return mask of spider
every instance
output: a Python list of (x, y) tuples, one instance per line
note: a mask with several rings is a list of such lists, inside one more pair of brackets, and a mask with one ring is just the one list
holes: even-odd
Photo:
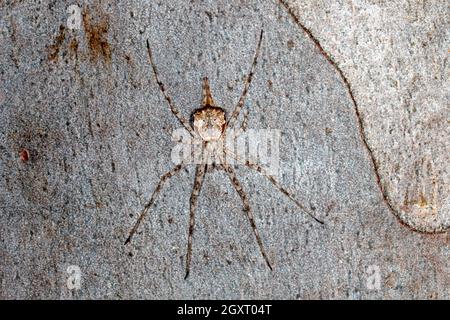
[[(226, 160), (225, 155), (239, 163), (265, 176), (277, 189), (291, 200), (302, 210), (310, 215), (317, 223), (324, 224), (308, 210), (289, 192), (261, 166), (253, 162), (242, 159), (225, 147), (217, 148), (218, 145), (223, 146), (227, 133), (233, 130), (241, 112), (255, 71), (263, 37), (263, 30), (261, 30), (251, 66), (244, 83), (244, 87), (238, 102), (228, 120), (224, 109), (216, 105), (212, 97), (208, 77), (203, 77), (202, 93), (203, 97), (201, 107), (192, 111), (190, 122), (182, 116), (169, 95), (160, 79), (152, 54), (148, 38), (147, 47), (149, 61), (152, 67), (153, 73), (160, 90), (173, 114), (193, 138), (200, 142), (202, 151), (207, 155), (201, 163), (196, 164), (196, 172), (190, 199), (190, 208), (188, 238), (184, 280), (189, 276), (191, 266), (193, 237), (195, 222), (195, 213), (199, 196), (206, 172), (214, 168), (224, 171), (228, 176), (234, 188), (242, 200), (243, 208), (251, 226), (262, 256), (270, 270), (273, 270), (272, 265), (267, 255), (256, 225), (252, 209), (249, 204), (249, 198), (238, 179), (232, 166)], [(188, 165), (187, 160), (183, 160), (162, 176), (159, 181), (149, 200), (144, 207), (124, 244), (128, 244), (153, 205), (164, 184)], [(242, 124), (235, 137), (246, 130), (248, 112), (244, 112)], [(215, 156), (215, 160), (211, 160), (210, 156)]]

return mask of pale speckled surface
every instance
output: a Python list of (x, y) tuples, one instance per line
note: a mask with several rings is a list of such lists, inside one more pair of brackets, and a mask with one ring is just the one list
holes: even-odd
[(334, 1), (329, 5), (325, 5), (328, 1), (295, 1), (289, 1), (299, 17), (320, 41), (326, 50), (331, 53), (350, 81), (362, 115), (367, 138), (377, 161), (383, 184), (392, 203), (403, 221), (420, 230), (432, 231), (449, 229), (450, 224), (450, 176), (448, 151), (450, 147), (449, 104), (449, 34), (450, 5), (448, 1)]
[[(400, 224), (382, 201), (367, 151), (362, 145), (352, 104), (341, 78), (279, 4), (274, 1), (256, 5), (257, 1), (197, 1), (190, 4), (184, 1), (124, 2), (120, 5), (106, 2), (85, 5), (87, 18), (81, 30), (59, 30), (66, 23), (69, 1), (49, 5), (18, 3), (1, 4), (0, 27), (0, 100), (0, 204), (1, 208), (0, 253), (0, 298), (272, 298), (290, 299), (335, 298), (368, 299), (377, 298), (449, 298), (449, 257), (448, 234), (419, 234)], [(139, 211), (161, 175), (170, 168), (171, 131), (179, 126), (170, 113), (151, 75), (145, 51), (145, 39), (150, 38), (161, 76), (178, 107), (187, 116), (200, 102), (202, 76), (209, 75), (215, 100), (230, 111), (237, 99), (262, 25), (265, 31), (261, 58), (249, 96), (250, 128), (279, 128), (282, 132), (281, 157), (284, 183), (301, 200), (315, 207), (327, 223), (325, 227), (318, 226), (272, 188), (267, 181), (244, 168), (238, 168), (238, 174), (251, 198), (261, 235), (275, 266), (273, 273), (269, 271), (260, 255), (238, 197), (221, 172), (208, 173), (200, 198), (191, 277), (185, 281), (183, 271), (187, 232), (189, 195), (193, 179), (192, 168), (172, 180), (164, 189), (156, 206), (130, 247), (122, 245)], [(346, 68), (349, 63), (345, 55), (338, 56), (331, 39), (314, 26), (334, 26), (346, 37), (346, 28), (338, 29), (340, 19), (317, 21), (312, 18), (314, 5), (302, 11), (308, 25), (348, 75), (358, 101), (375, 94), (364, 77), (366, 69)], [(68, 265), (78, 265), (83, 273), (81, 290), (71, 291), (66, 285)], [(382, 148), (386, 133), (368, 125), (368, 138), (376, 152), (393, 152)], [(367, 285), (370, 266), (380, 269), (380, 289), (371, 290)], [(384, 119), (384, 113), (368, 112), (367, 104), (361, 102), (364, 118)], [(31, 150), (31, 161), (23, 164), (17, 157), (22, 147)], [(394, 163), (386, 156), (382, 177), (390, 177)], [(338, 50), (352, 50), (351, 43), (343, 41)], [(389, 99), (386, 90), (380, 90), (378, 98)], [(446, 156), (437, 145), (436, 154)], [(423, 82), (439, 91), (431, 81)], [(316, 1), (317, 9), (325, 6)]]

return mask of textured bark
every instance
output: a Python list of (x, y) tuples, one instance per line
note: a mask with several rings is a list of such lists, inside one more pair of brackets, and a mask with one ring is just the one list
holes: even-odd
[[(393, 92), (374, 88), (391, 76), (400, 80), (405, 68), (383, 69), (374, 85), (368, 80), (364, 57), (373, 57), (345, 39), (352, 36), (352, 29), (338, 28), (343, 40), (335, 45), (325, 31), (342, 25), (338, 18), (315, 20), (329, 6), (319, 1), (305, 7), (298, 1), (160, 1), (84, 1), (79, 28), (72, 29), (70, 0), (46, 5), (12, 1), (0, 3), (0, 222), (0, 298), (279, 298), (283, 299), (342, 298), (449, 298), (448, 203), (447, 153), (442, 147), (445, 142), (437, 112), (425, 103), (429, 97), (440, 108), (445, 76), (420, 64), (407, 67), (436, 75), (434, 80), (421, 80), (434, 90), (422, 94), (424, 111), (432, 129), (422, 128), (402, 110), (371, 109), (371, 96), (387, 101)], [(171, 132), (180, 127), (155, 82), (146, 52), (146, 39), (151, 44), (154, 59), (166, 89), (185, 118), (201, 104), (201, 79), (208, 75), (215, 102), (230, 113), (238, 101), (261, 29), (265, 30), (260, 57), (248, 98), (249, 128), (268, 128), (281, 130), (279, 181), (326, 222), (321, 227), (256, 172), (238, 165), (237, 174), (249, 196), (257, 225), (274, 270), (270, 271), (262, 258), (239, 197), (223, 171), (207, 172), (198, 203), (190, 277), (183, 280), (189, 218), (189, 199), (194, 179), (194, 164), (167, 183), (130, 245), (124, 245), (127, 235), (162, 175), (173, 167)], [(401, 193), (428, 181), (438, 190), (432, 195), (402, 204)], [(433, 154), (432, 176), (417, 172), (424, 180), (409, 178), (410, 163), (428, 164), (421, 155)], [(444, 13), (413, 5), (419, 14), (413, 24), (425, 23), (436, 16), (440, 22)], [(393, 148), (402, 132), (427, 137), (425, 142)], [(68, 285), (70, 266), (78, 266), (81, 273), (80, 290)], [(445, 48), (445, 31), (438, 28), (429, 46)], [(393, 124), (391, 115), (406, 126), (394, 136), (382, 126)], [(361, 66), (351, 65), (347, 53), (355, 49)], [(397, 171), (398, 161), (394, 159), (398, 149), (407, 164)], [(358, 41), (376, 46), (376, 38), (368, 36)], [(407, 37), (393, 31), (389, 36), (401, 42)], [(346, 18), (345, 11), (335, 10), (336, 17)], [(395, 10), (380, 3), (380, 10)], [(372, 6), (361, 4), (363, 10)]]

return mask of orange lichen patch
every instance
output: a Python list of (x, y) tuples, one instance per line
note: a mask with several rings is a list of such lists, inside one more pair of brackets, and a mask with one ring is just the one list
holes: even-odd
[[(431, 203), (427, 200), (423, 192), (419, 191), (414, 198), (409, 198), (408, 193), (408, 191), (403, 201), (403, 204), (402, 209), (406, 209), (408, 207), (413, 206), (417, 208), (418, 209), (433, 209), (433, 204), (431, 200)], [(408, 212), (411, 210), (405, 210)]]
[(88, 47), (90, 51), (92, 61), (101, 58), (108, 62), (111, 60), (111, 50), (109, 44), (107, 40), (107, 35), (109, 28), (109, 22), (107, 17), (101, 14), (95, 14), (96, 17), (99, 16), (99, 20), (94, 21), (90, 14), (87, 10), (84, 10), (83, 15), (83, 22), (84, 30), (86, 35)]
[(407, 191), (403, 200), (403, 205), (399, 208), (403, 211), (407, 213), (413, 213), (417, 217), (421, 217), (425, 218), (430, 217), (436, 215), (436, 200), (433, 200), (433, 196), (431, 193), (427, 196), (421, 191), (414, 192), (414, 195), (410, 195), (408, 191)]
[(422, 208), (427, 207), (428, 205), (427, 201), (424, 196), (422, 192), (421, 192), (419, 196), (419, 198), (416, 204), (418, 206)]
[(48, 56), (48, 60), (50, 61), (57, 62), (59, 56), (60, 48), (65, 39), (65, 29), (64, 25), (60, 25), (59, 32), (54, 41), (52, 45), (48, 46), (49, 53)]
[(28, 150), (26, 149), (22, 149), (20, 153), (19, 152), (19, 156), (22, 162), (28, 162), (30, 158), (30, 154)]

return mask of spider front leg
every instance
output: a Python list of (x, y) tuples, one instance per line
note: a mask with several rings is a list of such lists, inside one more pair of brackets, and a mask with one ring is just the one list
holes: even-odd
[(247, 131), (248, 124), (248, 120), (249, 112), (248, 108), (245, 108), (243, 112), (243, 119), (240, 126), (238, 130), (232, 130), (233, 132), (233, 140), (237, 138)]
[(247, 193), (243, 189), (241, 184), (237, 178), (235, 173), (231, 166), (225, 163), (220, 165), (228, 175), (231, 182), (233, 186), (239, 195), (243, 203), (243, 209), (246, 214), (252, 228), (261, 253), (268, 267), (272, 270), (273, 269), (264, 248), (262, 240), (260, 236), (254, 219), (253, 212), (251, 208), (249, 203), (249, 199)]
[(310, 211), (306, 209), (304, 205), (303, 205), (289, 192), (276, 180), (270, 175), (267, 172), (264, 168), (257, 164), (247, 160), (245, 161), (235, 154), (230, 150), (224, 147), (224, 152), (238, 162), (246, 166), (251, 169), (256, 171), (268, 179), (277, 189), (288, 197), (292, 201), (302, 210), (308, 214), (312, 218), (317, 222), (324, 225), (324, 222), (315, 217)]
[(154, 202), (156, 198), (159, 194), (161, 189), (165, 182), (178, 173), (182, 169), (186, 166), (185, 162), (177, 165), (163, 175), (161, 177), (159, 182), (152, 195), (150, 199), (147, 203), (139, 216), (137, 221), (131, 230), (128, 237), (125, 242), (125, 245), (129, 243), (143, 220), (144, 220)]
[(200, 193), (204, 178), (206, 172), (207, 166), (206, 164), (200, 164), (196, 166), (196, 171), (195, 178), (190, 200), (190, 210), (189, 225), (188, 242), (186, 262), (186, 269), (185, 280), (189, 275), (190, 271), (190, 267), (192, 255), (192, 249), (193, 235), (195, 223), (195, 212), (197, 207), (197, 203), (198, 197)]
[(149, 58), (153, 71), (155, 78), (160, 90), (164, 96), (171, 110), (171, 111), (174, 115), (190, 134), (191, 136), (195, 136), (194, 131), (188, 121), (183, 117), (179, 111), (175, 106), (171, 98), (166, 91), (163, 83), (160, 81), (158, 72), (155, 63), (154, 64), (152, 53), (148, 39), (147, 40), (147, 49)]
[(263, 30), (261, 30), (257, 46), (255, 53), (250, 70), (247, 76), (244, 84), (244, 88), (239, 100), (233, 111), (229, 120), (228, 121), (227, 125), (229, 128), (233, 128), (236, 121), (241, 111), (244, 106), (245, 99), (249, 89), (255, 70), (260, 51), (263, 35)]

